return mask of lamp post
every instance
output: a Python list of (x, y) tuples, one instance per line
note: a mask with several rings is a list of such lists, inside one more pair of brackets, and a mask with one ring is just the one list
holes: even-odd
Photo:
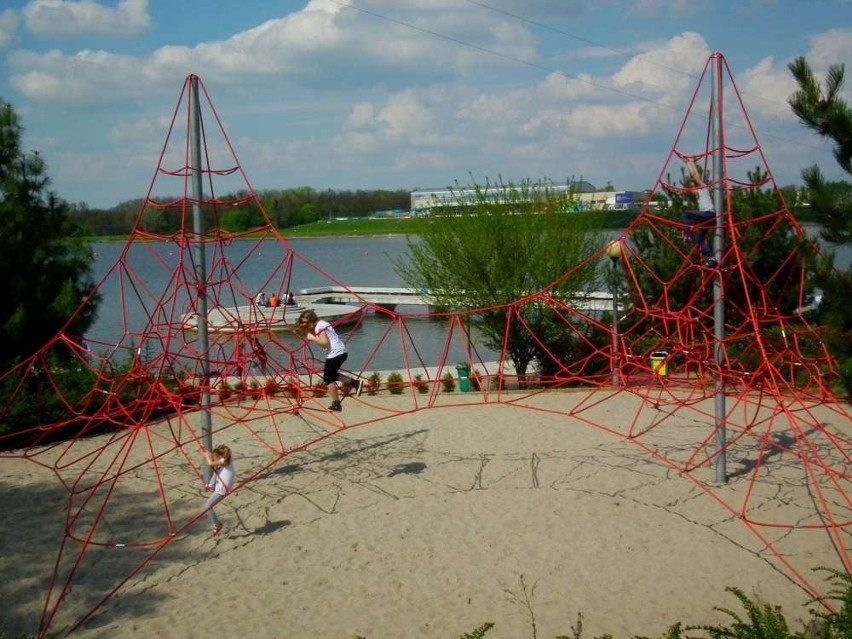
[(622, 248), (620, 240), (613, 240), (606, 245), (606, 254), (610, 258), (612, 267), (611, 274), (611, 286), (613, 306), (612, 317), (612, 384), (616, 387), (620, 386), (618, 330), (618, 263), (622, 255)]

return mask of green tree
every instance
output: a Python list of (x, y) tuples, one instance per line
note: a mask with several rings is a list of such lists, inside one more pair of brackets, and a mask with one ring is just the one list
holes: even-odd
[[(725, 288), (726, 318), (733, 325), (751, 320), (751, 310), (758, 310), (763, 315), (776, 313), (792, 314), (800, 303), (798, 285), (803, 276), (804, 259), (788, 259), (792, 256), (808, 256), (813, 252), (811, 242), (801, 239), (792, 223), (783, 223), (773, 214), (783, 208), (778, 192), (773, 188), (752, 187), (738, 188), (731, 193), (731, 220), (737, 229), (736, 243), (742, 261), (735, 270), (730, 260), (724, 266), (731, 268), (731, 284)], [(683, 266), (683, 259), (659, 233), (657, 224), (639, 224), (631, 235), (636, 252), (648, 267), (635, 272), (638, 285), (632, 292), (647, 299), (666, 299), (671, 306), (682, 309), (695, 295), (695, 287), (702, 275), (698, 272), (676, 278), (677, 271)], [(674, 191), (671, 195), (671, 206), (659, 209), (657, 215), (680, 223), (683, 210), (696, 208), (694, 196), (685, 197)], [(759, 166), (748, 172), (748, 180), (753, 185), (766, 184), (768, 176)], [(693, 302), (700, 306), (710, 306), (714, 289), (706, 287), (702, 297)], [(669, 240), (688, 249), (673, 228)], [(725, 247), (731, 247), (732, 239), (727, 231), (724, 240)]]
[(81, 314), (75, 312), (94, 290), (90, 269), (94, 259), (91, 247), (81, 239), (79, 227), (68, 217), (69, 206), (48, 189), (49, 181), (43, 160), (37, 153), (26, 154), (21, 149), (22, 126), (12, 106), (0, 100), (0, 277), (5, 287), (5, 300), (0, 311), (0, 364), (5, 371), (22, 358), (35, 352), (68, 323), (67, 333), (82, 336), (96, 317), (97, 298), (92, 298)]
[(519, 375), (525, 375), (533, 360), (541, 363), (548, 345), (563, 339), (570, 332), (549, 307), (537, 301), (515, 307), (513, 303), (550, 285), (553, 298), (562, 299), (577, 291), (594, 288), (597, 274), (594, 264), (571, 270), (603, 245), (602, 213), (566, 213), (571, 201), (554, 202), (556, 197), (543, 183), (528, 180), (518, 184), (499, 182), (469, 189), (451, 188), (452, 200), (459, 204), (435, 210), (433, 218), (418, 239), (408, 238), (409, 255), (394, 261), (396, 271), (410, 287), (420, 290), (428, 290), (436, 306), (454, 310), (473, 311), (471, 325), (492, 349), (502, 351), (504, 346)]
[[(852, 110), (840, 96), (844, 78), (845, 67), (841, 64), (832, 65), (827, 71), (824, 90), (804, 57), (798, 57), (787, 66), (800, 87), (788, 100), (793, 110), (802, 123), (822, 137), (831, 139), (835, 144), (833, 151), (836, 161), (847, 174), (852, 175)], [(814, 263), (817, 284), (826, 294), (818, 319), (828, 325), (828, 346), (840, 363), (846, 392), (852, 396), (852, 307), (847, 301), (852, 298), (852, 268), (843, 273), (834, 267), (833, 255)], [(830, 244), (845, 245), (852, 243), (852, 192), (849, 188), (827, 181), (817, 165), (802, 170), (802, 177), (809, 190), (811, 208), (815, 217), (822, 227), (821, 236)]]
[(320, 214), (318, 206), (313, 203), (303, 203), (298, 211), (293, 217), (293, 221), (295, 225), (307, 224), (315, 222), (319, 220)]
[[(800, 88), (788, 99), (792, 109), (802, 123), (823, 137), (829, 138), (835, 142), (833, 154), (841, 168), (848, 174), (852, 175), (852, 111), (847, 103), (840, 96), (844, 78), (844, 64), (832, 65), (827, 72), (824, 91), (804, 57), (799, 57), (788, 65)], [(848, 198), (848, 191), (842, 195), (826, 181), (819, 167), (815, 165), (802, 171), (803, 180), (810, 191), (811, 205), (815, 214), (823, 227), (822, 232), (824, 239), (834, 244), (844, 244), (852, 242), (852, 198)]]
[(242, 209), (228, 211), (221, 218), (221, 228), (230, 232), (236, 233), (240, 233), (249, 229), (251, 220), (249, 211)]

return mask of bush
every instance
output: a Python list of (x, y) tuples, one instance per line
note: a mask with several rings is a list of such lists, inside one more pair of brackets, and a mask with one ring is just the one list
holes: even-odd
[(447, 393), (450, 393), (455, 391), (456, 384), (454, 376), (451, 372), (447, 372), (442, 378), (442, 390)]
[(276, 395), (279, 390), (279, 387), (277, 383), (274, 379), (270, 379), (266, 381), (266, 382), (263, 388), (266, 395), (272, 396)]
[(841, 389), (847, 400), (852, 400), (852, 358), (848, 358), (842, 363), (839, 368)]
[(381, 383), (382, 377), (379, 372), (373, 372), (367, 380), (365, 388), (369, 396), (375, 396), (378, 390)]
[(422, 374), (416, 374), (414, 380), (414, 385), (420, 394), (425, 394), (429, 392), (429, 384), (428, 380), (424, 380)]
[(405, 386), (403, 376), (398, 372), (393, 372), (388, 374), (387, 381), (387, 386), (390, 393), (397, 395), (402, 394)]

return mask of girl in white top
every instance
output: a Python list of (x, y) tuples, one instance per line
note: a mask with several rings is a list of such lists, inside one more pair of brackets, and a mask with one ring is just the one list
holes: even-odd
[(218, 535), (223, 526), (213, 507), (220, 501), (233, 489), (236, 477), (230, 448), (225, 445), (219, 445), (210, 452), (206, 447), (201, 446), (206, 461), (212, 471), (211, 477), (207, 484), (207, 490), (212, 493), (207, 500), (205, 507), (208, 517), (212, 525), (212, 536)]
[(323, 382), (327, 385), (328, 393), (332, 400), (329, 410), (337, 412), (342, 410), (338, 385), (339, 380), (344, 384), (346, 395), (353, 392), (359, 395), (362, 387), (361, 382), (339, 372), (342, 365), (348, 356), (345, 344), (336, 332), (333, 326), (325, 320), (320, 320), (313, 310), (306, 310), (300, 314), (295, 326), (294, 331), (309, 341), (317, 343), (325, 352), (325, 358), (323, 374)]

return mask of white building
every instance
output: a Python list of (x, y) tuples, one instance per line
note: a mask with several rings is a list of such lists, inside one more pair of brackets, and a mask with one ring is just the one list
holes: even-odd
[[(587, 182), (580, 182), (573, 185), (549, 185), (545, 188), (554, 195), (567, 197), (569, 191), (573, 190), (573, 199), (568, 209), (579, 211), (584, 210), (624, 210), (644, 205), (647, 196), (646, 192), (624, 191), (597, 191), (594, 186)], [(438, 207), (451, 207), (456, 208), (471, 205), (476, 191), (473, 187), (452, 188), (411, 191), (411, 214), (427, 214), (432, 209)], [(504, 188), (491, 186), (481, 189), (487, 194), (493, 194), (495, 199), (499, 199), (504, 193)]]

